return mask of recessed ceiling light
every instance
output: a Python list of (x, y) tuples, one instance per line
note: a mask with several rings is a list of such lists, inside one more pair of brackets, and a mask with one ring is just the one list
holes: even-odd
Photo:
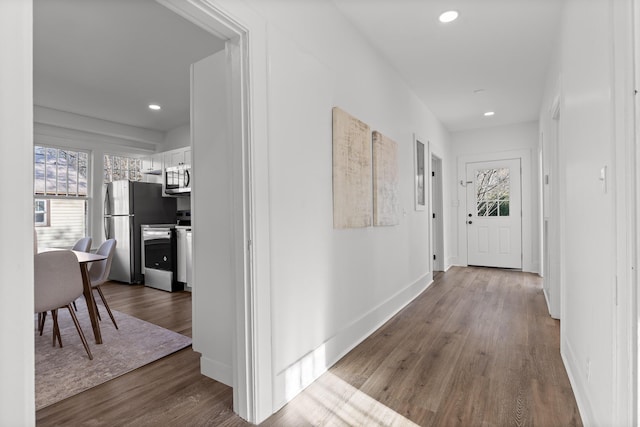
[(492, 116), (496, 113), (492, 111), (487, 111), (489, 112), (485, 112), (484, 115), (485, 116), (490, 117), (488, 116)]
[(149, 109), (154, 110), (161, 110), (161, 106), (157, 104), (149, 104), (148, 107)]
[(459, 15), (459, 13), (458, 12), (454, 10), (450, 10), (450, 11), (443, 12), (439, 17), (439, 21), (443, 23), (448, 23), (453, 21), (457, 19)]

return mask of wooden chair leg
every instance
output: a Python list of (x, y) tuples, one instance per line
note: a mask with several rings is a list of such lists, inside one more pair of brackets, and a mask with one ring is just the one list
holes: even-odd
[(101, 318), (97, 303), (95, 296), (92, 289), (91, 295), (92, 301), (93, 299), (93, 304), (96, 308), (96, 313), (99, 321), (101, 321)]
[(91, 361), (93, 358), (87, 342), (79, 323), (76, 315), (71, 304), (69, 304), (66, 306), (70, 313), (80, 337), (84, 347)]
[(53, 322), (53, 347), (55, 347), (56, 337), (58, 341), (61, 348), (63, 347), (62, 341), (57, 318), (57, 309), (51, 311)]
[(45, 312), (39, 313), (38, 314), (38, 328), (40, 336), (42, 336), (46, 318), (47, 314), (46, 310)]
[(118, 329), (118, 327), (115, 320), (111, 310), (105, 298), (100, 286), (96, 286), (96, 288), (105, 307), (116, 329)]

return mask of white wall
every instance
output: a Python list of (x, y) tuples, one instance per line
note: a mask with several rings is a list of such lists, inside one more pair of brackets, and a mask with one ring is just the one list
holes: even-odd
[[(0, 426), (22, 426), (35, 425), (34, 383), (33, 294), (33, 200), (29, 190), (33, 188), (33, 157), (32, 140), (33, 136), (32, 73), (32, 1), (0, 1), (0, 61), (3, 65), (0, 69), (0, 164), (0, 179), (5, 183), (19, 183), (15, 185), (5, 185), (0, 191), (3, 207), (0, 211), (0, 232), (2, 236), (0, 248), (0, 352)], [(9, 202), (12, 208), (7, 208)]]
[(522, 157), (522, 237), (523, 271), (539, 273), (540, 262), (539, 239), (539, 202), (538, 198), (539, 178), (539, 162), (537, 154), (538, 140), (538, 121), (452, 133), (451, 156), (458, 166), (452, 170), (447, 179), (455, 185), (454, 190), (450, 193), (456, 221), (451, 223), (450, 235), (455, 246), (451, 252), (450, 264), (467, 265), (466, 232), (465, 219), (466, 211), (466, 197), (465, 188), (459, 185), (460, 180), (465, 180), (466, 171), (463, 164), (467, 161), (474, 161)]
[(171, 129), (166, 132), (164, 137), (162, 151), (167, 151), (187, 147), (191, 145), (190, 132), (190, 124), (188, 123), (181, 126)]
[[(271, 256), (271, 291), (274, 386), (274, 410), (281, 406), (420, 292), (431, 281), (428, 211), (414, 211), (413, 176), (413, 134), (430, 143), (434, 151), (447, 162), (449, 135), (430, 111), (410, 91), (395, 72), (344, 19), (330, 2), (269, 2), (250, 1), (251, 6), (266, 20), (268, 40), (269, 176)], [(334, 230), (332, 222), (332, 148), (331, 111), (335, 105), (341, 108), (398, 142), (402, 217), (399, 226), (341, 230)], [(445, 218), (451, 210), (445, 205)]]
[[(571, 0), (566, 3), (561, 36), (559, 61), (551, 68), (540, 116), (541, 132), (549, 135), (553, 130), (548, 116), (554, 97), (560, 93), (559, 173), (560, 221), (560, 242), (549, 241), (560, 254), (563, 283), (561, 301), (561, 351), (585, 425), (632, 425), (632, 374), (629, 366), (632, 358), (629, 320), (632, 282), (629, 278), (632, 264), (628, 262), (627, 246), (636, 239), (629, 231), (633, 229), (628, 216), (633, 199), (628, 197), (628, 183), (632, 170), (627, 169), (633, 142), (625, 133), (630, 112), (624, 110), (633, 92), (629, 77), (632, 63), (630, 53), (621, 45), (613, 46), (613, 40), (627, 44), (629, 35), (630, 2), (621, 0)], [(606, 167), (606, 184), (600, 179), (602, 169)], [(616, 304), (616, 275), (618, 300)]]

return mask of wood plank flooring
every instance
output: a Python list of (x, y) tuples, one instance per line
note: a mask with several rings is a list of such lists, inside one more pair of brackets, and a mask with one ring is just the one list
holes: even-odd
[[(582, 426), (573, 393), (559, 354), (559, 322), (548, 316), (539, 278), (532, 274), (477, 267), (455, 268), (437, 276), (432, 286), (371, 336), (332, 367), (329, 371), (263, 424), (267, 426), (367, 426), (374, 425), (425, 426)], [(232, 390), (199, 374), (199, 355), (189, 348), (76, 396), (37, 411), (38, 426), (65, 425), (244, 426), (248, 424), (232, 413)], [(112, 308), (187, 335), (191, 334), (190, 293), (171, 294), (143, 287), (109, 284), (103, 288)]]

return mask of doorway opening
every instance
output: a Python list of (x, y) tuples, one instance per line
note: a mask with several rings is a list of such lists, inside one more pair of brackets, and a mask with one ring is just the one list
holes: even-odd
[[(254, 174), (254, 163), (248, 160), (256, 158), (251, 141), (263, 132), (252, 128), (253, 119), (249, 114), (250, 109), (253, 117), (265, 114), (262, 110), (257, 113), (249, 108), (249, 94), (255, 97), (255, 92), (249, 90), (249, 74), (248, 30), (227, 15), (227, 11), (215, 5), (199, 1), (187, 2), (180, 0), (156, 0), (149, 3), (161, 6), (187, 20), (191, 24), (212, 34), (225, 42), (223, 67), (226, 80), (224, 109), (229, 118), (224, 124), (225, 139), (223, 143), (228, 167), (225, 182), (228, 193), (224, 199), (216, 198), (217, 194), (210, 181), (198, 178), (198, 169), (204, 172), (207, 161), (212, 159), (212, 152), (202, 145), (195, 144), (191, 147), (198, 153), (194, 170), (196, 186), (192, 186), (192, 199), (197, 197), (224, 200), (230, 215), (226, 215), (228, 221), (225, 225), (231, 238), (226, 240), (225, 255), (231, 259), (228, 263), (229, 289), (223, 302), (228, 308), (228, 315), (225, 319), (225, 337), (231, 359), (226, 367), (234, 395), (234, 411), (247, 420), (254, 421), (265, 412), (271, 413), (270, 401), (265, 399), (265, 408), (256, 408), (259, 397), (255, 391), (260, 385), (255, 378), (258, 364), (253, 361), (260, 353), (252, 350), (256, 340), (256, 329), (266, 329), (269, 322), (260, 322), (253, 319), (257, 309), (253, 303), (254, 277), (253, 272), (259, 246), (246, 244), (255, 240), (256, 230), (261, 228), (252, 222), (256, 205), (261, 206), (262, 200), (255, 202), (252, 182), (261, 181)], [(194, 298), (194, 331), (199, 327), (204, 330), (210, 322), (197, 312), (196, 304), (207, 305), (205, 290), (207, 284), (205, 280), (198, 281), (198, 276), (206, 277), (207, 262), (198, 262), (198, 253), (210, 255), (211, 241), (198, 235), (200, 224), (203, 231), (211, 210), (203, 204), (192, 203), (191, 208), (194, 220), (194, 295), (198, 294), (200, 298)], [(138, 137), (144, 144), (137, 148), (146, 154), (155, 148), (154, 144), (163, 142), (154, 132), (141, 133)], [(122, 14), (133, 20), (135, 5)], [(260, 239), (261, 244), (268, 246), (268, 238)], [(131, 148), (121, 143), (123, 152)], [(266, 352), (270, 352), (270, 346), (261, 346)], [(267, 378), (272, 373), (263, 368)], [(261, 40), (266, 38), (259, 35), (254, 39)], [(261, 34), (259, 29), (251, 34)], [(216, 116), (214, 111), (208, 116)], [(107, 133), (116, 131), (105, 129)], [(260, 48), (252, 45), (253, 50)], [(270, 383), (264, 387), (270, 389)]]
[[(218, 303), (226, 306), (226, 319), (229, 323), (215, 338), (202, 335), (201, 349), (211, 349), (219, 339), (231, 349), (231, 358), (228, 368), (223, 370), (233, 389), (233, 410), (243, 418), (251, 422), (263, 417), (264, 408), (258, 408), (256, 372), (255, 353), (251, 345), (256, 339), (253, 318), (256, 308), (253, 303), (253, 268), (256, 256), (246, 244), (254, 239), (251, 178), (253, 174), (251, 158), (249, 103), (249, 79), (248, 30), (229, 17), (225, 10), (210, 4), (198, 4), (176, 0), (157, 0), (164, 6), (196, 25), (225, 41), (225, 56), (220, 58), (208, 57), (192, 66), (192, 110), (204, 105), (207, 110), (202, 113), (191, 112), (193, 118), (201, 123), (200, 128), (192, 124), (192, 132), (202, 132), (205, 138), (192, 135), (192, 149), (195, 156), (193, 197), (229, 201), (227, 215), (221, 215), (222, 220), (207, 229), (209, 236), (216, 236), (223, 226), (230, 237), (226, 244), (222, 242), (213, 248), (211, 239), (194, 237), (194, 296), (193, 311), (194, 345), (198, 329), (203, 330), (211, 323), (211, 306), (220, 296), (224, 299)], [(217, 253), (227, 250), (229, 259), (224, 273), (230, 284), (230, 289), (209, 288), (209, 293), (203, 292), (204, 298), (198, 298), (198, 286), (207, 283), (207, 253), (210, 249)], [(207, 171), (207, 161), (215, 162), (217, 155), (226, 165), (223, 181), (216, 184), (206, 178), (198, 188), (198, 160), (202, 172)], [(214, 99), (218, 95), (226, 98), (224, 118), (214, 104), (216, 99), (194, 101), (194, 85)], [(200, 217), (203, 223), (194, 222), (194, 227), (205, 224), (211, 205), (195, 201), (192, 206), (194, 220)], [(223, 71), (219, 76), (224, 82), (215, 81), (210, 72), (213, 60), (222, 65)], [(215, 355), (208, 360), (209, 367), (218, 365)], [(204, 367), (204, 356), (201, 360), (202, 374), (213, 372)], [(217, 131), (212, 129), (212, 122), (220, 126)], [(209, 73), (207, 77), (197, 77)]]

